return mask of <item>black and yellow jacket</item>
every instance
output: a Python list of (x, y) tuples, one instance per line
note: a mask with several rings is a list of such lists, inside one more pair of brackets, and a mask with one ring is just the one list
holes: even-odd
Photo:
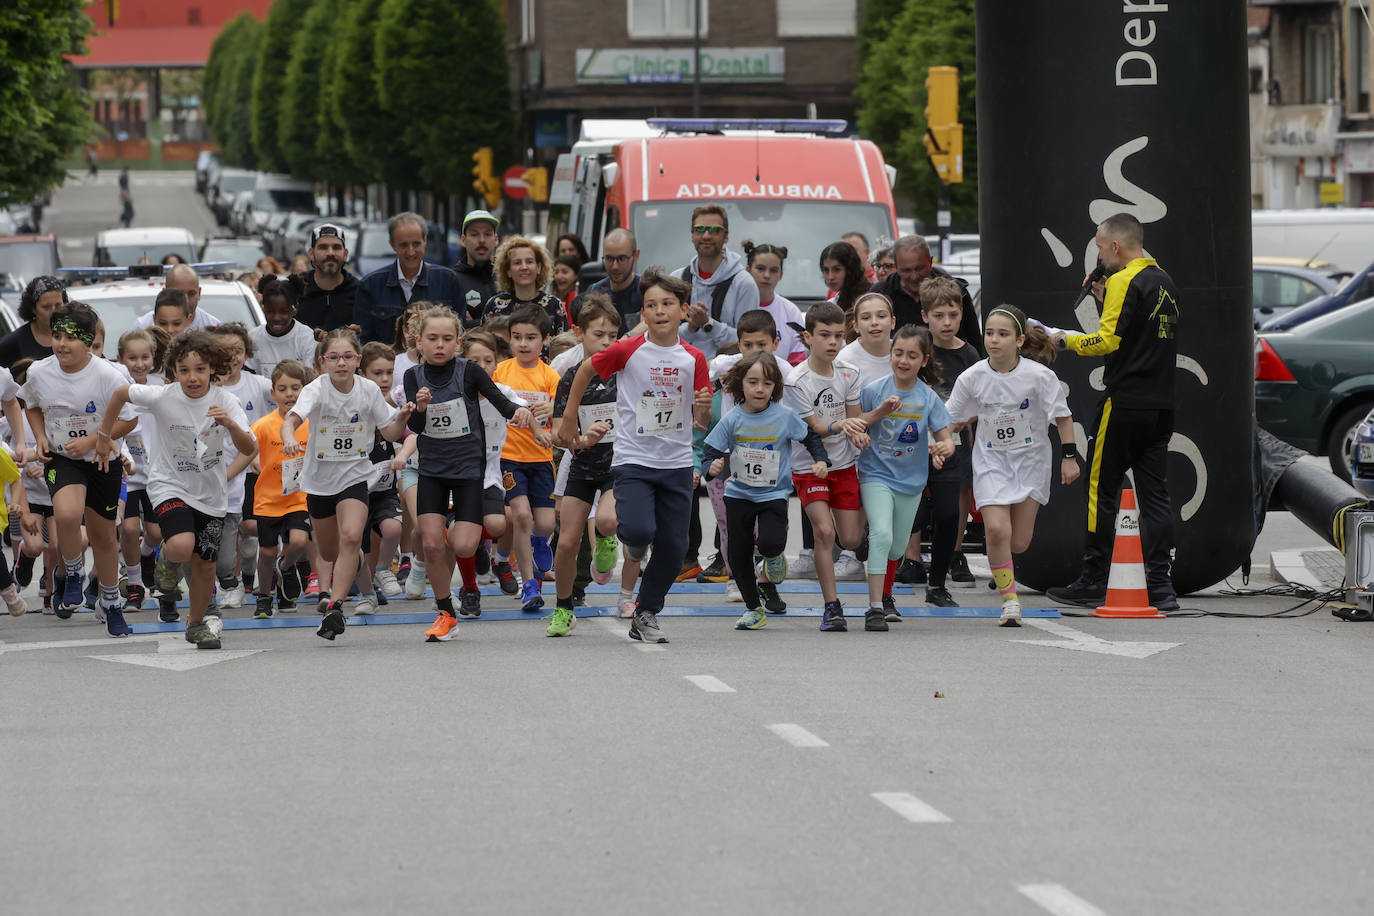
[(1136, 258), (1108, 278), (1099, 331), (1094, 334), (1066, 334), (1064, 347), (1081, 355), (1105, 355), (1105, 390), (1115, 406), (1129, 408), (1150, 408), (1171, 409), (1174, 405), (1174, 376), (1177, 350), (1175, 338), (1179, 314), (1176, 289), (1171, 278), (1150, 258)]

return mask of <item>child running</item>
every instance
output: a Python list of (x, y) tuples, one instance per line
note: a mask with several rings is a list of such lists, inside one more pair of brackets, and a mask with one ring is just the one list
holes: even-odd
[[(120, 525), (120, 543), (129, 581), (125, 612), (140, 612), (147, 596), (145, 577), (151, 585), (155, 562), (155, 553), (162, 537), (147, 492), (148, 473), (151, 456), (156, 448), (153, 439), (156, 424), (145, 410), (134, 409), (138, 419), (135, 429), (126, 436), (125, 444), (135, 465), (134, 473), (126, 478), (126, 495), (123, 519)], [(118, 339), (117, 358), (135, 384), (160, 386), (166, 383), (161, 373), (168, 341), (160, 329), (150, 327), (127, 331)]]
[(781, 404), (785, 380), (771, 350), (757, 350), (743, 357), (724, 377), (723, 388), (739, 405), (725, 414), (706, 439), (703, 456), (708, 479), (728, 473), (725, 495), (729, 566), (744, 598), (746, 610), (736, 623), (736, 629), (758, 630), (766, 626), (753, 564), (755, 544), (762, 557), (765, 579), (774, 584), (786, 579), (787, 563), (783, 550), (787, 539), (788, 498), (791, 491), (791, 443), (800, 442), (814, 459), (808, 473), (823, 480), (827, 474), (828, 458), (820, 436), (792, 409)]
[[(457, 620), (451, 594), (454, 554), (470, 558), (476, 553), (486, 507), (484, 488), (485, 468), (485, 430), (478, 397), (486, 397), (507, 421), (528, 427), (534, 420), (529, 410), (508, 400), (488, 374), (473, 362), (457, 357), (461, 324), (458, 315), (449, 309), (437, 306), (422, 314), (418, 325), (419, 347), (423, 362), (407, 371), (403, 385), (408, 408), (412, 403), (415, 411), (409, 415), (409, 428), (418, 434), (419, 476), (417, 487), (417, 516), (428, 572), (436, 603), (436, 620), (426, 633), (427, 642), (450, 641), (456, 634)], [(453, 526), (447, 524), (450, 507), (453, 513)]]
[[(404, 436), (405, 445), (399, 450), (378, 432), (369, 459), (376, 470), (376, 475), (369, 488), (369, 515), (368, 520), (370, 543), (367, 548), (366, 565), (367, 572), (376, 590), (377, 604), (385, 604), (387, 598), (400, 597), (402, 591), (389, 566), (396, 552), (402, 533), (402, 510), (397, 484), (397, 474), (405, 464), (407, 448), (415, 449), (414, 436)], [(391, 395), (395, 354), (390, 346), (374, 340), (363, 347), (360, 362), (360, 374), (378, 385), (390, 408), (395, 408)], [(365, 600), (361, 600), (354, 610), (359, 614), (371, 613), (376, 609)]]
[(687, 545), (694, 484), (692, 423), (703, 429), (709, 421), (712, 393), (706, 361), (702, 352), (680, 341), (679, 333), (692, 287), (685, 281), (649, 267), (641, 277), (643, 336), (624, 337), (582, 364), (569, 391), (560, 431), (566, 442), (578, 437), (577, 420), (583, 397), (594, 376), (617, 377), (617, 437), (612, 464), (617, 503), (635, 507), (633, 512), (617, 512), (617, 535), (631, 561), (642, 562), (652, 542), (654, 551), (645, 567), (629, 637), (649, 643), (667, 643), (656, 618), (681, 567)]
[[(369, 512), (368, 487), (376, 472), (369, 458), (376, 432), (393, 441), (400, 438), (413, 408), (409, 403), (393, 414), (376, 383), (355, 374), (361, 346), (351, 328), (330, 330), (321, 345), (325, 374), (306, 385), (282, 423), (283, 454), (288, 458), (306, 455), (298, 482), (307, 495), (307, 509), (322, 558), (332, 564), (329, 598), (317, 636), (333, 641), (346, 627), (342, 605), (356, 579), (362, 601), (373, 600), (373, 583), (363, 574), (362, 552)], [(310, 424), (309, 447), (303, 450), (294, 433), (299, 425), (308, 420)]]
[[(573, 454), (559, 512), (560, 532), (555, 560), (556, 608), (546, 634), (551, 637), (566, 636), (575, 624), (573, 593), (578, 555), (591, 509), (596, 505), (595, 538), (592, 578), (599, 585), (608, 581), (615, 565), (617, 545), (614, 535), (616, 519), (611, 465), (616, 434), (617, 388), (615, 376), (605, 379), (594, 377), (585, 390), (576, 420), (579, 434), (570, 440), (562, 438), (564, 423), (555, 424), (555, 443)], [(583, 348), (588, 358), (606, 349), (618, 338), (621, 318), (606, 293), (586, 293), (577, 317)], [(564, 415), (575, 374), (571, 372), (559, 382), (553, 415), (559, 421)]]
[(862, 502), (869, 526), (868, 584), (869, 607), (865, 615), (865, 631), (886, 631), (895, 611), (885, 577), (905, 549), (906, 534), (910, 531), (927, 478), (931, 455), (937, 468), (953, 452), (949, 414), (931, 385), (939, 383), (938, 370), (932, 359), (933, 344), (927, 328), (907, 324), (897, 331), (891, 347), (891, 375), (863, 388), (860, 396), (861, 418), (870, 432), (852, 436), (860, 450), (858, 468)]
[(1071, 485), (1080, 475), (1072, 420), (1058, 376), (1049, 368), (1021, 354), (1052, 361), (1056, 352), (1053, 343), (1042, 328), (1028, 328), (1025, 314), (1013, 305), (1001, 305), (987, 314), (983, 337), (988, 356), (965, 371), (956, 382), (948, 402), (949, 414), (960, 421), (978, 418), (973, 454), (974, 496), (983, 518), (989, 564), (1002, 601), (1001, 626), (1020, 627), (1021, 609), (1015, 588), (1013, 554), (1025, 552), (1031, 541), (1039, 506), (1049, 501), (1053, 455), (1047, 432), (1051, 419), (1057, 428), (1061, 444), (1060, 482)]
[(63, 594), (53, 602), (57, 616), (66, 619), (83, 606), (84, 555), (83, 524), (93, 553), (99, 585), (99, 600), (110, 637), (126, 636), (133, 631), (125, 624), (118, 582), (118, 549), (115, 524), (123, 473), (120, 461), (112, 465), (97, 460), (98, 438), (114, 453), (120, 450), (109, 437), (119, 441), (136, 427), (136, 415), (125, 400), (109, 416), (108, 428), (102, 429), (100, 409), (125, 385), (124, 374), (115, 365), (91, 353), (99, 320), (94, 310), (81, 302), (68, 302), (55, 309), (52, 317), (53, 355), (30, 365), (22, 392), (39, 459), (48, 463), (45, 475), (51, 495), (57, 527), (57, 543), (67, 572)]
[(230, 356), (212, 334), (192, 329), (172, 341), (167, 354), (167, 365), (173, 370), (175, 385), (123, 385), (111, 394), (100, 431), (99, 460), (103, 467), (117, 451), (112, 441), (119, 419), (130, 404), (145, 408), (158, 427), (157, 444), (149, 472), (148, 493), (163, 536), (162, 553), (167, 562), (176, 566), (190, 560), (190, 604), (185, 638), (200, 649), (220, 649), (220, 634), (204, 623), (214, 581), (217, 551), (227, 506), (227, 483), (224, 460), (226, 435), (240, 455), (255, 456), (257, 447), (238, 399), (212, 382), (229, 371)]
[[(258, 444), (260, 472), (253, 490), (253, 513), (258, 525), (258, 549), (255, 602), (255, 618), (263, 619), (272, 617), (274, 582), (278, 609), (283, 613), (293, 613), (304, 586), (297, 564), (306, 552), (311, 531), (306, 495), (300, 488), (299, 476), (304, 464), (304, 455), (289, 459), (285, 457), (282, 436), (283, 422), (313, 374), (297, 360), (282, 360), (271, 373), (272, 396), (277, 409), (252, 425), (252, 432)], [(296, 442), (304, 448), (309, 443), (309, 425), (303, 422), (295, 431)]]

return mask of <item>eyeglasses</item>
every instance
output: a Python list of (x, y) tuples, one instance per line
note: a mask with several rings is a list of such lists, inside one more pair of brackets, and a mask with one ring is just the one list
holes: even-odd
[(323, 354), (323, 360), (330, 362), (343, 362), (345, 363), (352, 362), (358, 359), (358, 354), (351, 352), (346, 353), (333, 353)]
[(718, 225), (694, 225), (692, 228), (693, 233), (699, 235), (719, 235), (725, 232), (725, 227)]
[(895, 262), (880, 262), (877, 264), (877, 268), (891, 271), (896, 269)]
[(629, 263), (632, 259), (632, 255), (603, 255), (603, 262), (607, 264), (618, 264)]

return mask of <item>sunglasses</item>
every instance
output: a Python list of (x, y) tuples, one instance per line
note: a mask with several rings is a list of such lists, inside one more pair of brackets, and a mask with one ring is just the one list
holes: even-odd
[(725, 232), (725, 227), (717, 225), (694, 225), (692, 228), (693, 233), (699, 235), (719, 235)]

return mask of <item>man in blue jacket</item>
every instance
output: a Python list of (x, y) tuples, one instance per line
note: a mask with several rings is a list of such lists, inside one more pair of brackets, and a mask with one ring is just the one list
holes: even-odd
[(422, 216), (412, 212), (403, 212), (392, 217), (387, 224), (390, 244), (397, 256), (393, 263), (370, 273), (359, 282), (355, 297), (354, 322), (361, 328), (360, 337), (364, 343), (375, 340), (390, 343), (394, 340), (396, 319), (411, 301), (426, 301), (449, 306), (461, 315), (463, 307), (463, 293), (458, 276), (450, 269), (424, 261), (428, 225)]

